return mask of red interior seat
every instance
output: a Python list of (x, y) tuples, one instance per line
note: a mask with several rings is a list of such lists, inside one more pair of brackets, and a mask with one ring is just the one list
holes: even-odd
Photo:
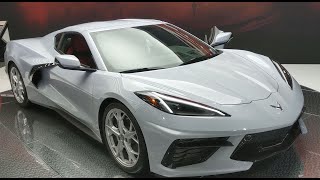
[(71, 43), (69, 48), (67, 49), (66, 54), (69, 54), (74, 55), (79, 59), (80, 63), (91, 67), (91, 68), (95, 68), (95, 63), (94, 65), (90, 50), (85, 40), (82, 36), (76, 35), (71, 38)]

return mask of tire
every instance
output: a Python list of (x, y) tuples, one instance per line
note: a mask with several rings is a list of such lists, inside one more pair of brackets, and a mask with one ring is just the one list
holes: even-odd
[[(103, 116), (101, 120), (101, 134), (102, 140), (109, 153), (118, 166), (127, 173), (136, 175), (140, 175), (144, 174), (149, 173), (149, 164), (147, 150), (144, 138), (140, 128), (135, 118), (128, 108), (122, 104), (117, 102), (116, 103), (112, 103), (107, 106), (104, 111)], [(114, 123), (119, 122), (115, 118), (112, 114), (119, 112), (118, 110), (124, 112), (129, 119), (128, 119), (125, 117), (123, 121), (124, 122), (124, 126), (129, 133), (128, 129), (135, 130), (136, 134), (132, 137), (137, 138), (139, 145), (133, 139), (129, 140), (122, 136), (122, 142), (120, 137), (115, 135), (111, 133), (112, 135), (108, 136), (108, 133), (113, 132), (110, 128), (106, 127), (107, 124), (111, 128), (110, 122), (112, 120), (107, 120), (107, 116), (109, 117), (113, 116), (114, 118), (112, 118)], [(133, 151), (137, 152), (137, 147), (139, 147), (138, 154), (139, 154), (137, 158), (136, 163), (132, 163), (131, 166), (124, 164), (121, 159), (121, 154), (117, 158), (115, 150), (111, 147), (112, 143), (111, 138), (115, 139), (119, 138), (118, 143), (130, 142)], [(124, 149), (127, 153), (127, 150), (125, 146), (122, 152), (124, 158), (125, 154)], [(131, 129), (129, 124), (129, 120), (132, 124), (133, 128)], [(118, 133), (120, 130), (119, 125), (118, 127)], [(117, 144), (113, 141), (115, 146)], [(129, 155), (127, 154), (128, 158), (129, 160)], [(134, 162), (134, 160), (131, 161)]]
[[(29, 107), (31, 104), (31, 102), (29, 101), (25, 85), (23, 81), (23, 79), (19, 70), (15, 64), (12, 64), (9, 68), (9, 76), (10, 82), (15, 99), (18, 104), (22, 107)], [(18, 88), (22, 88), (20, 92), (21, 92), (21, 95), (18, 91), (18, 90), (15, 91), (14, 89), (20, 89)], [(17, 78), (14, 78), (12, 77), (14, 76)], [(17, 80), (15, 81), (14, 79), (15, 79)]]

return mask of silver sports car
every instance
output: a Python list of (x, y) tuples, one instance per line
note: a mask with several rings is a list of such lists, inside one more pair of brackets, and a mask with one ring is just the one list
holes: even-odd
[(177, 26), (158, 20), (136, 19), (121, 19), (119, 20), (87, 23), (68, 27), (38, 38), (14, 40), (7, 43), (4, 56), (6, 68), (17, 103), (24, 107), (33, 103), (42, 105), (55, 110), (91, 136), (103, 143), (117, 165), (127, 172), (137, 174), (151, 172), (164, 176), (200, 176), (235, 172), (248, 170), (254, 162), (264, 159), (289, 148), (299, 134), (306, 132), (301, 116), (304, 108), (304, 99), (300, 86), (282, 65), (262, 55), (242, 50), (230, 49), (223, 49), (223, 45), (229, 41), (232, 34), (228, 32), (218, 31), (208, 44)]

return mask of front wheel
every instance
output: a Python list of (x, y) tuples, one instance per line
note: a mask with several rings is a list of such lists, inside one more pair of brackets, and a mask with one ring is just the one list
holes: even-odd
[(28, 98), (25, 86), (21, 75), (16, 65), (14, 64), (13, 63), (10, 67), (9, 74), (10, 82), (14, 96), (16, 100), (20, 106), (25, 107), (29, 106), (31, 104)]
[(143, 135), (139, 126), (136, 120), (128, 108), (126, 108), (123, 104), (119, 103), (112, 103), (105, 108), (105, 109), (102, 121), (101, 132), (103, 142), (111, 155), (120, 168), (128, 173), (133, 174), (143, 174), (149, 172), (149, 167), (147, 151)]

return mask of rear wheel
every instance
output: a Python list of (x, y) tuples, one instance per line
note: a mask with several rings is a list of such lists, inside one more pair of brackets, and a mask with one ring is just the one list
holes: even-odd
[(29, 106), (31, 104), (28, 98), (25, 86), (21, 75), (16, 65), (14, 64), (13, 63), (10, 67), (9, 74), (10, 82), (12, 89), (12, 91), (16, 100), (20, 106), (25, 107)]
[(136, 120), (130, 111), (123, 104), (119, 103), (112, 103), (106, 107), (103, 115), (101, 132), (103, 142), (111, 155), (120, 168), (129, 173), (134, 174), (143, 174), (149, 172), (149, 166), (146, 147), (143, 135), (139, 126)]

